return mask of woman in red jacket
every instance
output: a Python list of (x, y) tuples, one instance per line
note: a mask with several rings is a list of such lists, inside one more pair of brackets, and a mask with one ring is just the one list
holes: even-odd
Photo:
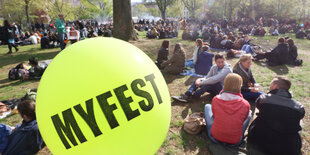
[(248, 125), (251, 118), (250, 105), (243, 97), (241, 93), (242, 82), (243, 83), (242, 79), (240, 75), (233, 73), (229, 73), (225, 79), (224, 84), (224, 88), (221, 93), (213, 98), (212, 103), (212, 107), (209, 103), (205, 105), (205, 115), (208, 135), (213, 142), (218, 143), (222, 142), (223, 143), (230, 144), (234, 146), (240, 145), (243, 141), (243, 135)]

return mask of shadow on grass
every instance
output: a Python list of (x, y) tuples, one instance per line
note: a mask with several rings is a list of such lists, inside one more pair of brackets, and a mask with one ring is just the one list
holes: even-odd
[(264, 67), (266, 67), (274, 72), (278, 75), (285, 75), (289, 73), (289, 71), (287, 65), (271, 66), (267, 65), (266, 62), (257, 61), (259, 62), (254, 62), (258, 65)]
[(8, 86), (15, 86), (20, 84), (24, 82), (22, 81), (18, 80), (20, 81), (15, 81), (8, 84), (2, 85), (1, 84), (0, 89), (4, 88)]
[(4, 55), (0, 57), (0, 68), (7, 65), (19, 63), (24, 61), (28, 61), (28, 59), (32, 57), (36, 57), (39, 61), (43, 60), (50, 59), (54, 58), (59, 52), (60, 51), (53, 51), (55, 52), (43, 53), (23, 53), (16, 55)]
[(0, 80), (0, 85), (6, 83), (11, 82), (9, 81), (12, 81), (7, 78), (5, 79)]
[(182, 78), (184, 76), (178, 75), (174, 75), (170, 74), (162, 73), (167, 84), (171, 83), (176, 79)]

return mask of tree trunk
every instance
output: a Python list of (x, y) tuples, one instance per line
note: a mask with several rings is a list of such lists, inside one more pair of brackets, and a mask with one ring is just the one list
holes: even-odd
[(31, 23), (30, 22), (29, 15), (29, 0), (25, 0), (25, 11), (27, 20), (27, 24)]
[(165, 20), (166, 18), (166, 14), (164, 10), (160, 10), (162, 19)]
[(132, 14), (131, 11), (131, 0), (113, 0), (113, 22), (114, 24), (113, 37), (126, 41), (128, 41), (132, 39), (138, 39), (135, 37), (137, 37), (133, 30)]

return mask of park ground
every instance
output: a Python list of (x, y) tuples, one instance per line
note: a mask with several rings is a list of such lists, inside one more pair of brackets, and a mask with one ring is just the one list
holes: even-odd
[[(289, 77), (293, 84), (291, 91), (293, 93), (293, 97), (304, 105), (306, 112), (306, 114), (303, 120), (303, 130), (302, 134), (303, 142), (302, 154), (310, 155), (310, 118), (309, 113), (310, 107), (309, 103), (310, 97), (310, 40), (300, 40), (295, 38), (294, 34), (286, 34), (294, 39), (298, 48), (299, 56), (304, 62), (303, 66), (297, 67), (286, 65), (274, 67), (269, 67), (263, 62), (253, 63), (252, 70), (254, 76), (256, 80), (261, 86), (261, 90), (266, 93), (268, 92), (270, 82), (275, 75), (283, 75)], [(156, 154), (211, 154), (206, 135), (204, 132), (197, 135), (189, 135), (182, 129), (184, 118), (189, 114), (195, 112), (203, 112), (204, 104), (211, 104), (211, 98), (206, 94), (201, 100), (186, 104), (176, 102), (172, 102), (172, 111), (170, 127), (165, 140)], [(39, 45), (31, 45), (20, 47), (20, 51), (11, 55), (5, 55), (8, 51), (7, 46), (0, 46), (0, 101), (9, 99), (22, 98), (28, 88), (38, 88), (39, 81), (11, 81), (7, 78), (9, 70), (17, 65), (18, 63), (25, 62), (31, 57), (36, 57), (40, 60), (53, 59), (59, 52), (59, 48), (42, 50)], [(169, 89), (170, 95), (179, 95), (185, 92), (189, 86), (195, 79), (195, 78), (184, 76), (164, 75)], [(162, 41), (163, 40), (150, 40), (145, 38), (145, 33), (140, 33), (140, 40), (131, 42), (131, 43), (139, 48), (143, 51), (153, 60), (155, 60)], [(263, 37), (253, 37), (253, 43), (260, 45), (265, 49), (269, 49), (275, 47), (277, 43), (277, 37), (269, 36)], [(180, 38), (170, 39), (172, 45), (169, 52), (172, 52), (175, 44), (179, 42), (182, 43), (186, 53), (187, 59), (191, 58), (194, 48), (194, 41), (185, 41)], [(0, 123), (7, 124), (13, 126), (22, 122), (18, 114), (13, 114), (6, 118), (1, 120)], [(46, 147), (37, 154), (51, 154)], [(229, 59), (228, 62), (233, 65), (239, 59)]]

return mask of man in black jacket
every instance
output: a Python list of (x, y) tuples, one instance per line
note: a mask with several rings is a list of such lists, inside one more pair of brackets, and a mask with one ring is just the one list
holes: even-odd
[(261, 52), (263, 53), (258, 54), (253, 58), (256, 60), (258, 60), (266, 58), (268, 60), (267, 63), (269, 66), (273, 66), (285, 64), (288, 62), (289, 54), (289, 48), (288, 44), (285, 43), (285, 39), (281, 37), (281, 38), (278, 39), (278, 46), (274, 48), (271, 52), (265, 52), (267, 53)]
[(257, 114), (257, 118), (253, 121), (248, 130), (248, 149), (251, 153), (253, 147), (266, 154), (279, 155), (298, 155), (302, 146), (301, 139), (299, 132), (302, 129), (300, 125), (300, 120), (304, 117), (305, 113), (304, 107), (298, 102), (293, 99), (289, 91), (291, 83), (287, 78), (283, 77), (277, 77), (272, 80), (270, 87), (270, 92), (266, 95), (262, 95), (258, 98), (256, 102), (256, 106), (259, 110), (259, 113)]

